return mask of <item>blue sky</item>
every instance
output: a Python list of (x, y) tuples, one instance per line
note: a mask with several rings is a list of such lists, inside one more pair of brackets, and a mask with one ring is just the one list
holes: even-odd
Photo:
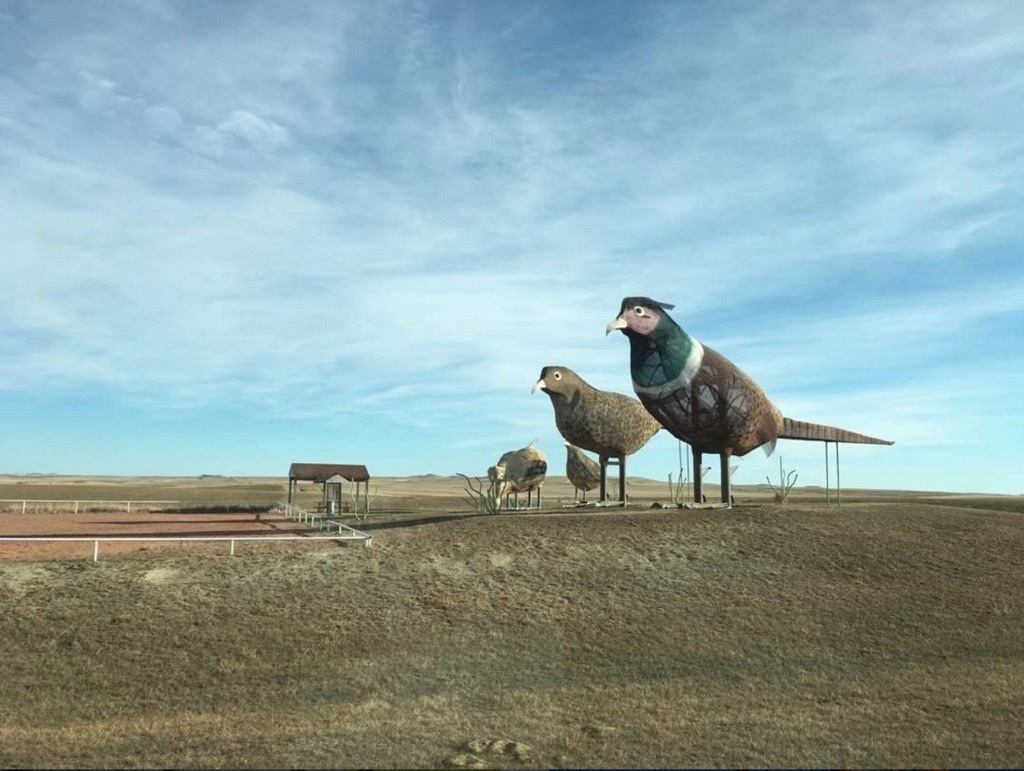
[[(483, 473), (503, 452), (536, 440), (557, 475), (566, 457), (547, 396), (529, 391), (545, 364), (569, 366), (596, 387), (631, 394), (627, 340), (603, 333), (624, 295), (648, 295), (677, 306), (672, 316), (688, 331), (754, 376), (786, 415), (894, 439), (895, 447), (842, 447), (844, 487), (1024, 493), (1024, 2), (966, 2), (528, 2), (234, 2), (1, 0), (0, 10), (0, 473), (285, 475), (291, 461), (365, 463), (373, 475)], [(735, 484), (760, 483), (783, 462), (803, 484), (824, 484), (823, 449), (817, 444), (783, 441), (770, 460), (758, 451), (740, 459)], [(664, 431), (629, 461), (630, 474), (662, 479), (678, 468), (676, 441)]]

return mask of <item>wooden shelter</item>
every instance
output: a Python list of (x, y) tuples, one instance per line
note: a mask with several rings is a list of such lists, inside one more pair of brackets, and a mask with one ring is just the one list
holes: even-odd
[[(369, 495), (368, 490), (370, 475), (365, 465), (310, 463), (292, 463), (289, 473), (288, 504), (292, 503), (300, 481), (314, 482), (323, 485), (323, 509), (335, 508), (339, 512), (343, 510), (342, 488), (345, 481), (354, 484), (354, 511), (360, 511), (360, 489), (362, 485), (362, 508), (366, 507)], [(329, 506), (330, 501), (334, 501), (334, 507)]]

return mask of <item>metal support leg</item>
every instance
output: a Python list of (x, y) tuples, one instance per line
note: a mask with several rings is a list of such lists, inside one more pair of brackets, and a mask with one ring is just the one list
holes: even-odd
[(694, 446), (692, 452), (694, 463), (694, 501), (697, 503), (703, 503), (703, 490), (701, 470), (702, 458), (702, 451)]
[(607, 496), (607, 475), (608, 457), (603, 455), (599, 457), (600, 465), (600, 476), (599, 503), (605, 503)]
[(837, 506), (841, 507), (841, 485), (840, 480), (839, 457), (839, 443), (838, 440), (835, 444), (835, 454), (836, 476), (836, 494)]
[(720, 454), (721, 476), (721, 501), (727, 505), (731, 505), (731, 481), (729, 471), (729, 465), (732, 454), (727, 451)]
[(626, 465), (625, 456), (619, 456), (618, 460), (619, 470), (619, 499), (623, 506), (626, 504), (626, 478), (625, 473)]
[(825, 441), (824, 445), (825, 449), (825, 458), (826, 504), (827, 507), (831, 505), (830, 490), (829, 465), (828, 446), (829, 442)]

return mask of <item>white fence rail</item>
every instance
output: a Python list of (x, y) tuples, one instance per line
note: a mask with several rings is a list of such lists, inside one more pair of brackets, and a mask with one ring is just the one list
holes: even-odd
[(180, 501), (160, 500), (96, 500), (84, 499), (80, 500), (58, 499), (0, 499), (0, 509), (5, 508), (4, 504), (20, 504), (22, 514), (26, 513), (30, 508), (57, 508), (62, 510), (66, 508), (77, 514), (81, 508), (85, 508), (109, 505), (118, 509), (124, 508), (126, 513), (131, 513), (133, 504), (137, 511), (144, 510), (148, 507), (155, 506), (166, 506), (176, 504)]
[[(99, 558), (99, 543), (104, 542), (172, 542), (225, 541), (230, 543), (230, 555), (235, 556), (235, 541), (272, 541), (301, 540), (362, 541), (365, 547), (373, 544), (371, 535), (333, 519), (306, 511), (296, 506), (283, 503), (276, 507), (286, 516), (299, 522), (328, 531), (328, 535), (264, 535), (242, 536), (103, 536), (0, 536), (0, 542), (93, 542), (93, 561), (97, 562)], [(74, 503), (77, 514), (79, 501), (54, 501), (8, 500), (0, 499), (0, 504), (14, 502), (23, 503)], [(174, 501), (119, 501), (128, 505), (130, 511), (130, 504), (178, 503)], [(80, 501), (87, 504), (102, 503), (112, 503), (112, 501)], [(336, 528), (336, 534), (330, 534), (331, 528)]]
[(297, 506), (287, 503), (280, 503), (275, 507), (286, 516), (299, 522), (328, 531), (335, 527), (339, 535), (343, 532), (351, 533), (348, 537), (366, 539), (366, 545), (370, 545), (372, 538), (366, 533), (327, 516), (307, 511)]
[(359, 535), (282, 535), (260, 536), (125, 536), (95, 537), (67, 536), (14, 536), (0, 537), (0, 542), (93, 542), (93, 561), (97, 562), (99, 558), (99, 543), (104, 542), (184, 542), (211, 541), (230, 542), (230, 555), (235, 556), (235, 541), (329, 540), (333, 541), (346, 540), (364, 540), (364, 545), (369, 546), (372, 539), (368, 535), (360, 533)]

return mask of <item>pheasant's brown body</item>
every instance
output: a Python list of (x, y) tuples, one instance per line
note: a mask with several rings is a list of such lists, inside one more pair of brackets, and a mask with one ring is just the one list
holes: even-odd
[[(620, 466), (620, 496), (624, 497), (624, 478), (625, 458), (642, 448), (662, 426), (638, 400), (622, 394), (596, 389), (571, 370), (565, 367), (547, 366), (542, 369), (540, 378), (534, 386), (543, 390), (549, 396), (554, 410), (556, 426), (563, 438), (572, 444), (599, 455), (602, 483), (609, 459), (616, 458)], [(602, 484), (602, 494), (606, 487)]]
[(622, 457), (635, 453), (662, 427), (637, 399), (622, 394), (596, 389), (571, 370), (564, 367), (544, 367), (537, 385), (549, 395), (554, 410), (556, 426), (564, 439), (581, 448), (606, 457)]
[[(754, 381), (725, 357), (700, 343), (682, 330), (665, 311), (674, 307), (645, 297), (627, 297), (622, 302), (619, 314), (605, 330), (620, 329), (630, 341), (631, 371), (634, 389), (643, 405), (657, 421), (675, 436), (691, 445), (697, 466), (702, 452), (718, 453), (722, 459), (722, 493), (724, 502), (729, 502), (728, 459), (731, 455), (742, 456), (761, 446), (771, 453), (778, 438), (869, 444), (893, 444), (889, 441), (830, 426), (785, 418)], [(695, 483), (695, 495), (699, 498), (699, 485)]]
[(756, 448), (775, 441), (783, 427), (782, 416), (758, 385), (741, 370), (715, 351), (705, 346), (701, 367), (689, 384), (656, 396), (644, 391), (638, 392), (639, 399), (655, 419), (676, 437), (701, 450), (742, 456)]
[(586, 492), (596, 488), (600, 482), (600, 465), (588, 456), (578, 447), (566, 441), (567, 458), (566, 465), (566, 476), (576, 491), (584, 493), (584, 501)]

